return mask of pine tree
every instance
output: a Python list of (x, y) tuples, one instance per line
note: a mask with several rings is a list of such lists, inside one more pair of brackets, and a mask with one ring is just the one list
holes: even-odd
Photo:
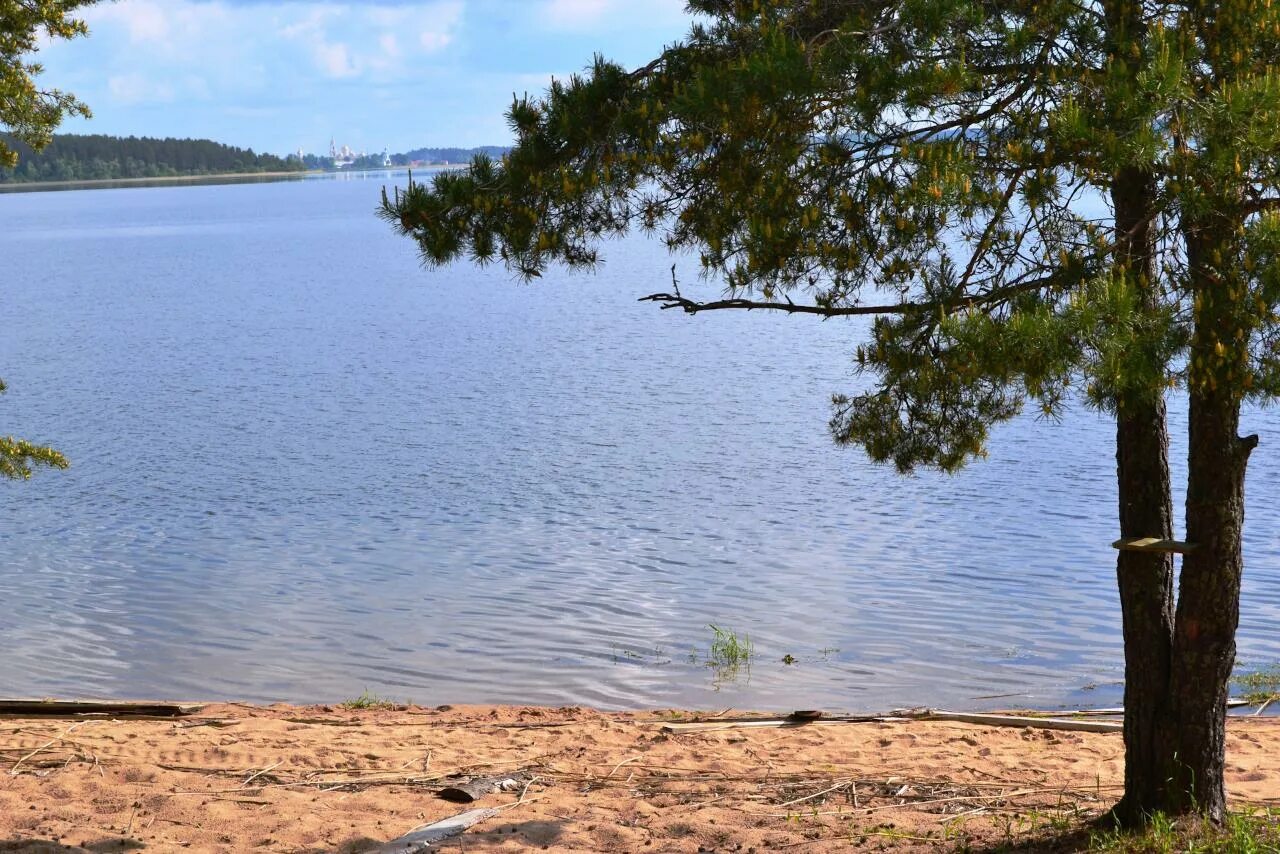
[(757, 308), (822, 317), (869, 315), (877, 318), (856, 362), (879, 382), (870, 393), (835, 397), (833, 436), (903, 470), (926, 465), (952, 471), (985, 452), (990, 427), (1031, 406), (1053, 416), (1074, 400), (1115, 414), (1121, 537), (1171, 539), (1173, 526), (1164, 395), (1179, 386), (1190, 396), (1190, 465), (1186, 530), (1193, 549), (1185, 558), (1175, 601), (1172, 553), (1121, 551), (1117, 565), (1126, 652), (1126, 793), (1113, 815), (1134, 824), (1156, 811), (1222, 816), (1225, 709), (1239, 605), (1244, 469), (1256, 439), (1236, 436), (1241, 403), (1270, 400), (1280, 389), (1280, 11), (1264, 0), (1161, 4), (1125, 0), (1032, 0), (995, 4), (971, 0), (694, 0), (699, 18), (688, 36), (633, 72), (598, 58), (586, 75), (554, 84), (542, 99), (517, 98), (508, 114), (518, 145), (498, 163), (480, 156), (466, 173), (446, 173), (384, 199), (383, 216), (418, 242), (428, 264), (500, 260), (523, 277), (537, 277), (550, 263), (592, 267), (601, 238), (637, 228), (660, 233), (671, 248), (697, 250), (705, 270), (726, 284), (723, 299), (696, 301), (676, 289), (649, 298), (685, 312)]
[[(89, 109), (70, 94), (54, 89), (43, 89), (35, 82), (43, 68), (28, 58), (37, 51), (39, 38), (43, 35), (55, 39), (70, 39), (87, 33), (84, 22), (72, 16), (76, 10), (90, 4), (94, 0), (0, 0), (0, 131), (6, 131), (25, 145), (39, 150), (50, 141), (54, 130), (67, 115), (89, 116)], [(29, 478), (34, 464), (66, 468), (67, 460), (55, 450), (11, 437), (0, 437), (0, 477)], [(17, 153), (0, 137), (0, 167), (12, 168), (17, 162)], [(0, 381), (0, 394), (5, 390)]]

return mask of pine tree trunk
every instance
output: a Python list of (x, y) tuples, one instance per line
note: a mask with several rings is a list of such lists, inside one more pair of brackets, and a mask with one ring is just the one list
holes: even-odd
[[(1125, 794), (1110, 816), (1125, 826), (1142, 825), (1152, 813), (1166, 809), (1166, 787), (1171, 757), (1167, 706), (1172, 650), (1174, 610), (1173, 587), (1174, 575), (1173, 556), (1168, 553), (1119, 551), (1117, 575), (1122, 615), (1126, 669), (1124, 698)], [(1165, 401), (1158, 391), (1150, 397), (1117, 401), (1117, 469), (1120, 533), (1123, 538), (1157, 537), (1171, 540), (1173, 518)], [(1156, 185), (1152, 174), (1130, 167), (1114, 175), (1112, 191), (1116, 228), (1116, 265), (1143, 291), (1145, 309), (1156, 308), (1152, 215), (1156, 200)], [(1114, 25), (1119, 30), (1133, 25), (1123, 21)]]
[(1226, 708), (1229, 680), (1234, 664), (1242, 570), (1241, 539), (1244, 515), (1244, 481), (1248, 457), (1258, 438), (1237, 436), (1239, 405), (1224, 394), (1192, 394), (1190, 403), (1189, 424), (1190, 452), (1186, 514), (1188, 539), (1197, 547), (1184, 558), (1180, 582), (1174, 646), (1175, 663), (1171, 688), (1176, 753), (1170, 793), (1174, 812), (1200, 812), (1219, 822), (1225, 815), (1224, 761)]
[(1196, 547), (1183, 560), (1178, 593), (1170, 699), (1172, 732), (1176, 753), (1170, 780), (1171, 813), (1199, 812), (1220, 823), (1225, 815), (1225, 722), (1229, 680), (1234, 665), (1242, 571), (1241, 539), (1244, 517), (1244, 483), (1248, 459), (1259, 438), (1239, 436), (1240, 378), (1247, 369), (1247, 335), (1242, 323), (1239, 301), (1248, 294), (1232, 264), (1236, 225), (1229, 201), (1222, 202), (1211, 221), (1184, 224), (1191, 281), (1196, 303), (1189, 376), (1189, 453), (1186, 527), (1188, 540)]
[[(1168, 553), (1120, 551), (1117, 566), (1126, 665), (1124, 698), (1125, 794), (1111, 816), (1123, 826), (1143, 825), (1152, 813), (1165, 810), (1172, 745), (1169, 736), (1168, 705), (1174, 616), (1172, 555)], [(1117, 453), (1121, 536), (1172, 538), (1172, 508), (1165, 405), (1162, 398), (1153, 404), (1131, 408), (1117, 420)]]

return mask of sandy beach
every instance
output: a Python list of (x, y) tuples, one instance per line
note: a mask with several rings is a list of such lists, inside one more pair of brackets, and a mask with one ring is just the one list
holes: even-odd
[[(0, 850), (21, 852), (146, 850), (324, 852), (368, 852), (422, 825), (480, 806), (500, 811), (432, 850), (474, 852), (523, 850), (697, 852), (952, 850), (964, 842), (978, 850), (1016, 843), (1033, 850), (1068, 850), (1081, 839), (1062, 834), (1104, 811), (1118, 794), (1122, 775), (1122, 742), (1119, 733), (1074, 732), (929, 721), (865, 722), (746, 727), (725, 721), (743, 714), (729, 709), (700, 716), (679, 712), (605, 713), (583, 708), (461, 707), (372, 709), (218, 704), (179, 719), (9, 718), (0, 721), (5, 769), (0, 795)], [(1227, 784), (1235, 806), (1280, 804), (1280, 719), (1232, 717), (1229, 729)], [(443, 800), (438, 791), (455, 776), (500, 776), (524, 771), (513, 786), (466, 805)], [(697, 719), (709, 726), (669, 728)]]

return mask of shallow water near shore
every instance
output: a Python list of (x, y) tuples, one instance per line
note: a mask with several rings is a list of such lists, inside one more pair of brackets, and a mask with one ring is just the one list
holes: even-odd
[[(670, 287), (670, 259), (659, 245), (638, 237), (609, 246), (597, 275), (554, 274), (527, 286), (497, 267), (421, 270), (414, 248), (372, 215), (384, 177), (1, 195), (4, 335), (0, 340), (0, 432), (52, 442), (74, 461), (71, 470), (0, 487), (7, 618), (0, 629), (2, 693), (324, 701), (370, 692), (411, 701), (878, 710), (910, 705), (1002, 707), (1117, 703), (1122, 669), (1114, 575), (1114, 426), (1105, 416), (1075, 409), (1060, 424), (1026, 417), (997, 431), (990, 458), (953, 477), (927, 473), (905, 478), (829, 441), (829, 395), (857, 388), (849, 357), (863, 327), (856, 323), (728, 312), (687, 317), (636, 299)], [(1263, 437), (1250, 468), (1240, 659), (1260, 666), (1280, 659), (1279, 437), (1273, 412), (1249, 412), (1243, 427)], [(713, 624), (750, 635), (756, 653), (749, 673), (725, 674), (705, 665)], [(1172, 401), (1175, 480), (1184, 472), (1185, 404)], [(696, 289), (695, 264), (677, 258), (682, 286)]]

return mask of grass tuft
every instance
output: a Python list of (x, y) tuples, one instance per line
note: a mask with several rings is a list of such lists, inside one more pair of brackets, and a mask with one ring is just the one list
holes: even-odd
[(752, 642), (747, 634), (739, 635), (731, 630), (712, 625), (708, 626), (714, 632), (708, 660), (709, 665), (720, 670), (735, 670), (748, 664), (754, 653)]
[(367, 689), (357, 697), (344, 700), (340, 705), (343, 709), (352, 710), (388, 710), (395, 709), (398, 704), (391, 700), (372, 693)]
[(1099, 854), (1205, 854), (1257, 854), (1280, 851), (1280, 810), (1254, 810), (1229, 814), (1221, 827), (1204, 818), (1190, 817), (1175, 820), (1160, 814), (1154, 816), (1146, 829), (1135, 832), (1113, 831), (1091, 834), (1089, 851)]

